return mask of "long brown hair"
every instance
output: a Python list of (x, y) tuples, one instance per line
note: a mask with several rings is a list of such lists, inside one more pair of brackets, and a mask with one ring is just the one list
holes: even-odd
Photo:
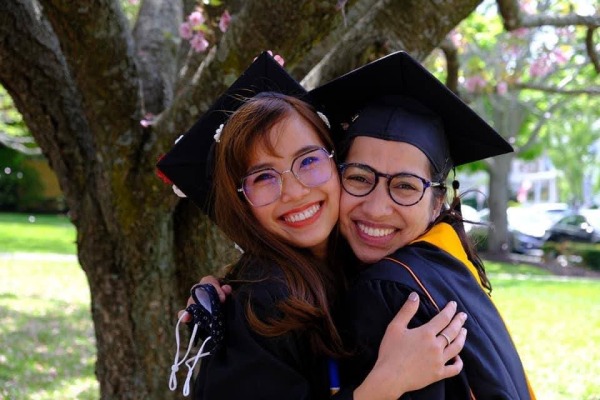
[[(475, 245), (465, 232), (464, 225), (464, 220), (460, 211), (460, 197), (458, 194), (458, 187), (453, 187), (452, 194), (453, 198), (451, 199), (450, 204), (446, 204), (446, 186), (442, 187), (436, 187), (432, 188), (434, 201), (438, 201), (442, 203), (442, 209), (440, 214), (430, 226), (432, 226), (439, 222), (445, 222), (451, 225), (457, 233), (468, 258), (474, 265), (484, 288), (488, 290), (490, 294), (492, 290), (491, 283), (486, 274), (484, 265), (476, 250)], [(432, 181), (437, 182), (446, 182), (450, 171), (454, 168), (452, 162), (448, 160), (445, 167), (440, 171), (436, 171), (433, 165), (430, 162)], [(453, 186), (458, 185), (458, 181), (453, 181)]]
[(226, 235), (244, 250), (245, 256), (229, 270), (227, 278), (237, 280), (252, 263), (243, 262), (247, 258), (264, 260), (277, 266), (283, 273), (289, 296), (277, 304), (280, 318), (263, 321), (255, 314), (249, 301), (246, 307), (246, 315), (251, 327), (259, 334), (273, 337), (299, 329), (305, 329), (314, 350), (322, 354), (333, 355), (343, 354), (341, 339), (334, 325), (331, 313), (332, 301), (337, 294), (338, 283), (341, 279), (341, 273), (315, 257), (306, 249), (293, 247), (265, 229), (255, 218), (250, 206), (238, 189), (248, 169), (252, 150), (260, 146), (270, 152), (276, 153), (269, 132), (273, 126), (295, 113), (313, 127), (326, 148), (331, 151), (333, 146), (328, 129), (310, 105), (296, 98), (273, 92), (265, 92), (247, 100), (229, 119), (223, 128), (220, 142), (216, 144), (216, 157), (213, 190), (216, 222)]

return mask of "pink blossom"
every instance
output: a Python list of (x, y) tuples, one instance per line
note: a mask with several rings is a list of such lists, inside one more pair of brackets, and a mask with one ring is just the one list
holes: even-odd
[(529, 29), (527, 28), (519, 28), (509, 32), (515, 37), (521, 39), (526, 38), (529, 32)]
[(557, 36), (561, 37), (561, 38), (569, 40), (573, 40), (575, 38), (576, 34), (575, 29), (572, 27), (565, 27), (561, 28), (557, 28), (556, 31)]
[(192, 28), (188, 22), (185, 22), (180, 25), (179, 30), (180, 37), (186, 40), (190, 40), (193, 36), (193, 32)]
[[(280, 64), (282, 66), (284, 66), (285, 61), (282, 56), (278, 55), (277, 53), (275, 56), (271, 50), (267, 50), (267, 53), (274, 58), (274, 60)], [(257, 56), (253, 59), (256, 60)]]
[(279, 55), (275, 55), (274, 58), (274, 60), (278, 62), (281, 66), (284, 66), (285, 61), (284, 61), (283, 57), (282, 57)]
[(227, 10), (225, 10), (222, 14), (219, 23), (219, 28), (222, 32), (226, 32), (230, 24), (231, 20), (231, 16)]
[(531, 0), (523, 0), (519, 2), (519, 6), (521, 10), (525, 12), (525, 13), (532, 14), (536, 13), (536, 3), (538, 2)]
[(194, 11), (188, 16), (188, 20), (192, 28), (196, 27), (203, 24), (205, 21), (205, 19), (201, 11)]
[(140, 120), (140, 125), (145, 128), (146, 128), (154, 124), (154, 121), (155, 115), (151, 113), (146, 113), (143, 118), (144, 119)]
[(203, 32), (199, 32), (194, 35), (190, 41), (190, 44), (193, 49), (197, 52), (203, 52), (208, 48), (209, 44), (207, 40), (205, 38)]
[(139, 0), (128, 0), (128, 2), (132, 5), (137, 5), (139, 4)]
[(481, 90), (486, 87), (486, 82), (484, 78), (480, 75), (476, 75), (471, 77), (466, 78), (464, 85), (467, 91), (473, 93)]
[(449, 37), (451, 41), (455, 47), (460, 48), (462, 44), (463, 39), (463, 35), (459, 32), (456, 30), (452, 30), (449, 35)]
[(561, 50), (557, 48), (555, 48), (551, 53), (556, 62), (560, 64), (564, 64), (567, 62), (567, 58)]
[(551, 69), (551, 64), (547, 57), (540, 57), (534, 61), (530, 67), (530, 73), (532, 77), (543, 77), (550, 73)]
[(526, 49), (524, 46), (516, 45), (508, 45), (504, 50), (504, 54), (514, 59), (514, 58), (518, 58), (523, 56), (523, 54)]
[(506, 82), (502, 81), (503, 82), (499, 82), (496, 88), (497, 94), (501, 95), (501, 96), (505, 95), (508, 91), (508, 85)]

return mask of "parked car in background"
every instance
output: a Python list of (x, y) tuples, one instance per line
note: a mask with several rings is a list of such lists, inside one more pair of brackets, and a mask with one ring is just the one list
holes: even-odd
[(507, 211), (511, 251), (517, 253), (526, 254), (537, 253), (541, 252), (546, 236), (546, 231), (558, 220), (572, 211), (567, 203), (536, 203), (517, 207), (510, 207)]
[(600, 243), (600, 209), (582, 209), (577, 212), (571, 213), (561, 218), (547, 230), (545, 240), (551, 242), (563, 242), (568, 241), (594, 243)]
[(509, 245), (512, 252), (524, 254), (533, 253), (542, 248), (546, 231), (552, 224), (552, 219), (546, 212), (528, 207), (511, 207), (507, 209), (509, 240)]
[[(509, 240), (509, 251), (524, 254), (533, 254), (540, 253), (543, 245), (546, 239), (546, 230), (550, 228), (556, 220), (571, 212), (565, 203), (541, 203), (537, 204), (514, 207), (507, 208), (507, 216)], [(479, 238), (483, 234), (487, 236), (489, 229), (493, 229), (489, 217), (489, 209), (480, 210), (480, 220), (485, 225), (478, 225), (473, 227), (470, 234)]]
[(571, 207), (566, 203), (553, 202), (551, 203), (537, 203), (526, 206), (525, 207), (536, 212), (541, 212), (545, 214), (553, 223), (557, 221), (568, 214), (572, 213)]

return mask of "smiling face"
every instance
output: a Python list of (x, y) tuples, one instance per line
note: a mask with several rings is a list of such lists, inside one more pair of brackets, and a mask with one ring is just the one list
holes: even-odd
[[(251, 207), (252, 212), (257, 220), (265, 229), (293, 246), (310, 249), (316, 256), (321, 257), (325, 255), (327, 240), (337, 221), (339, 208), (340, 186), (334, 163), (330, 158), (325, 161), (331, 163), (332, 175), (325, 183), (315, 187), (305, 187), (291, 172), (283, 173), (281, 196), (272, 203), (259, 207)], [(253, 172), (258, 169), (272, 168), (280, 173), (290, 169), (294, 160), (308, 151), (326, 146), (319, 138), (313, 127), (294, 112), (273, 126), (269, 132), (269, 139), (275, 151), (275, 155), (262, 146), (255, 145), (250, 157), (247, 173)], [(295, 163), (311, 162), (301, 157)]]
[[(358, 259), (366, 263), (373, 263), (392, 253), (397, 249), (406, 245), (421, 235), (438, 215), (441, 207), (441, 201), (435, 199), (431, 188), (426, 189), (423, 197), (418, 203), (411, 206), (400, 206), (389, 197), (386, 178), (380, 178), (378, 184), (371, 193), (363, 197), (356, 197), (342, 190), (340, 204), (340, 228)], [(344, 162), (365, 164), (382, 173), (390, 174), (409, 173), (431, 180), (430, 162), (423, 152), (414, 146), (406, 143), (359, 136), (355, 138)]]

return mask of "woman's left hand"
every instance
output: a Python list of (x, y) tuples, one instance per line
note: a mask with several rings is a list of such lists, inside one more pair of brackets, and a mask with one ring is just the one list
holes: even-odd
[[(220, 281), (214, 276), (209, 275), (204, 277), (198, 282), (201, 284), (211, 284), (216, 290), (222, 304), (226, 299), (231, 293), (232, 289), (230, 285), (221, 285)], [(179, 311), (177, 315), (178, 319), (182, 317), (183, 314), (185, 314), (182, 319), (182, 322), (186, 323), (191, 321), (191, 315), (184, 309)], [(190, 296), (187, 301), (186, 307), (194, 303), (194, 299)]]

